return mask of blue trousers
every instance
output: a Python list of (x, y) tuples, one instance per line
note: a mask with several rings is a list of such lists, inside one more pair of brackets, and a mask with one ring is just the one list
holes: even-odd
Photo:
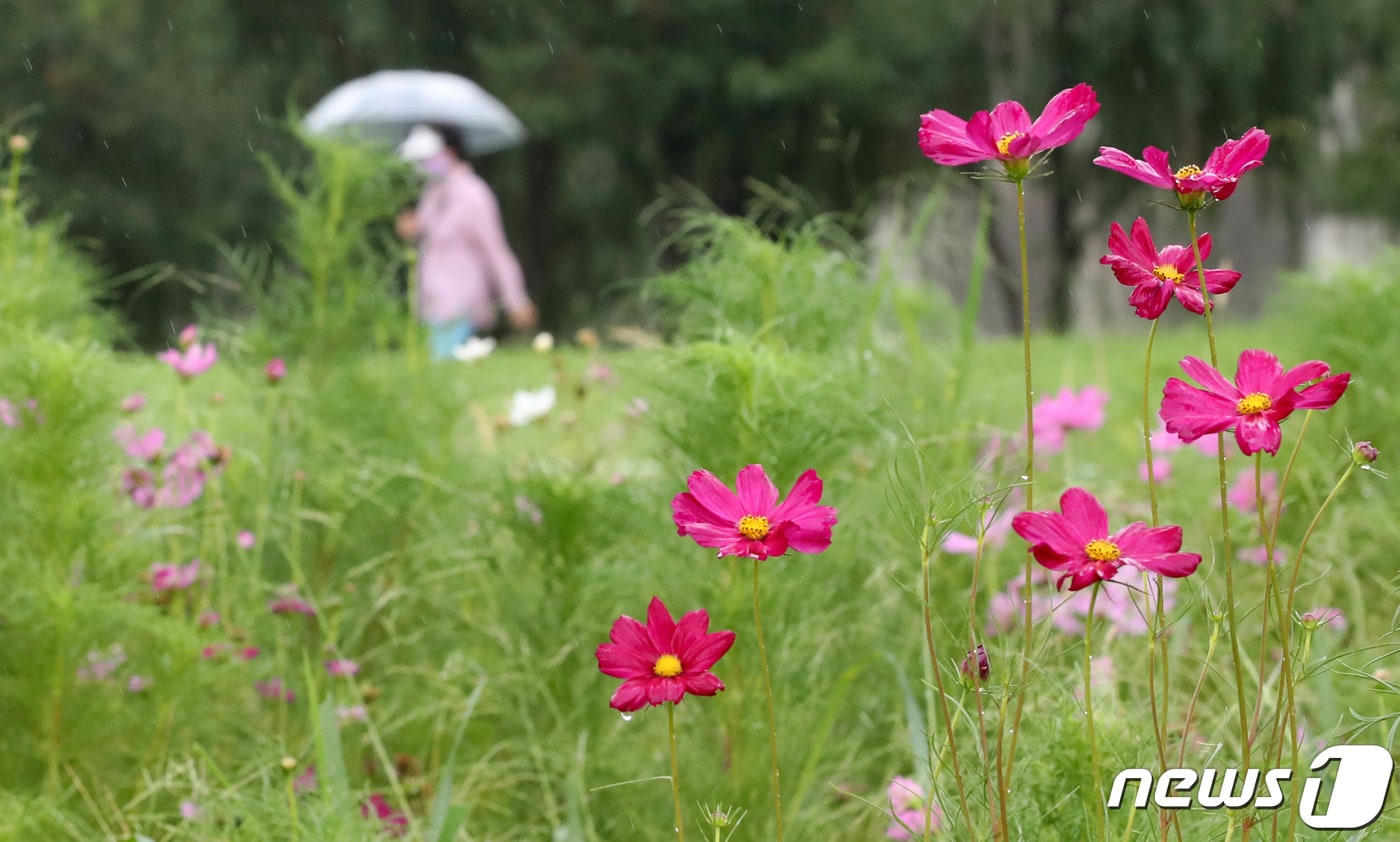
[(465, 342), (473, 335), (473, 326), (470, 320), (464, 319), (441, 323), (429, 324), (430, 334), (429, 341), (432, 360), (451, 359), (453, 349)]

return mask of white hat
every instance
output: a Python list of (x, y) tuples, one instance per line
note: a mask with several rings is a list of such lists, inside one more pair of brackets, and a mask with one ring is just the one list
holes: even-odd
[(411, 162), (417, 162), (425, 160), (441, 152), (445, 147), (445, 142), (439, 133), (425, 125), (418, 125), (413, 128), (404, 142), (398, 147), (397, 152), (400, 157)]

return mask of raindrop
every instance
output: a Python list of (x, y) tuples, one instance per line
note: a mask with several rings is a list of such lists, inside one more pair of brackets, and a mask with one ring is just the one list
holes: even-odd
[(1024, 474), (1019, 477), (1023, 481), (1028, 481), (1029, 479), (1028, 475)]
[(105, 148), (110, 150), (110, 146), (109, 142), (105, 139), (102, 141)]
[(782, 149), (786, 150), (786, 145), (784, 140), (780, 140), (780, 145)]
[(33, 71), (33, 66), (31, 60), (26, 56), (23, 60), (24, 66), (25, 64), (26, 71), (32, 73)]
[(173, 32), (174, 28), (172, 20), (169, 18), (167, 18), (167, 24), (170, 31)]
[(127, 180), (126, 181), (125, 177), (121, 177), (120, 179), (122, 184), (124, 188), (129, 186), (128, 185)]
[(246, 227), (244, 225), (240, 224), (240, 229), (244, 238), (246, 239), (247, 237)]
[(263, 122), (263, 115), (262, 115), (259, 107), (255, 105), (255, 112), (258, 122)]
[(633, 715), (630, 713), (624, 712), (620, 715), (623, 721), (629, 721), (629, 722), (633, 719)]
[(723, 34), (723, 32), (722, 28), (720, 24), (716, 24), (717, 31), (721, 34)]
[(455, 43), (455, 35), (452, 30), (448, 30), (447, 33), (449, 40), (453, 43)]
[(555, 52), (551, 41), (547, 41), (547, 46), (552, 56)]

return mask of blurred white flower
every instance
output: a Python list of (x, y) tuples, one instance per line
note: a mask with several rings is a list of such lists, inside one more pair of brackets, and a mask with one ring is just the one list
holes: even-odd
[(547, 385), (537, 390), (517, 390), (513, 395), (508, 415), (509, 423), (513, 426), (524, 426), (548, 414), (556, 405), (556, 392), (553, 385)]
[(463, 362), (471, 362), (488, 356), (496, 348), (496, 339), (489, 337), (479, 337), (473, 336), (463, 343), (455, 347), (452, 352), (454, 358)]
[(551, 333), (545, 332), (541, 332), (536, 336), (532, 342), (532, 348), (537, 352), (542, 353), (546, 353), (553, 349), (554, 345), (554, 339)]

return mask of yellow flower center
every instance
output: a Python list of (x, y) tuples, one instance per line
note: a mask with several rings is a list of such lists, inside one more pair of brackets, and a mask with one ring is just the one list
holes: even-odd
[(1203, 171), (1198, 165), (1188, 165), (1182, 167), (1176, 171), (1175, 176), (1176, 180), (1185, 179), (1201, 175)]
[(658, 658), (652, 670), (656, 676), (666, 678), (674, 677), (680, 674), (683, 670), (681, 662), (675, 655), (665, 654)]
[(1083, 550), (1091, 560), (1098, 562), (1108, 562), (1117, 561), (1121, 556), (1120, 550), (1115, 543), (1103, 539), (1097, 539), (1088, 543)]
[(996, 145), (998, 150), (1001, 155), (1009, 155), (1009, 146), (1018, 138), (1025, 136), (1024, 132), (1014, 131), (1005, 134), (998, 140)]
[(1272, 400), (1264, 393), (1255, 392), (1244, 397), (1237, 403), (1237, 412), (1242, 415), (1258, 415), (1272, 408)]
[(1177, 284), (1181, 283), (1184, 278), (1183, 273), (1178, 270), (1175, 266), (1163, 264), (1153, 268), (1153, 275), (1162, 281)]
[(750, 540), (760, 540), (767, 536), (770, 530), (769, 519), (763, 516), (745, 515), (739, 521), (737, 527), (741, 535)]

